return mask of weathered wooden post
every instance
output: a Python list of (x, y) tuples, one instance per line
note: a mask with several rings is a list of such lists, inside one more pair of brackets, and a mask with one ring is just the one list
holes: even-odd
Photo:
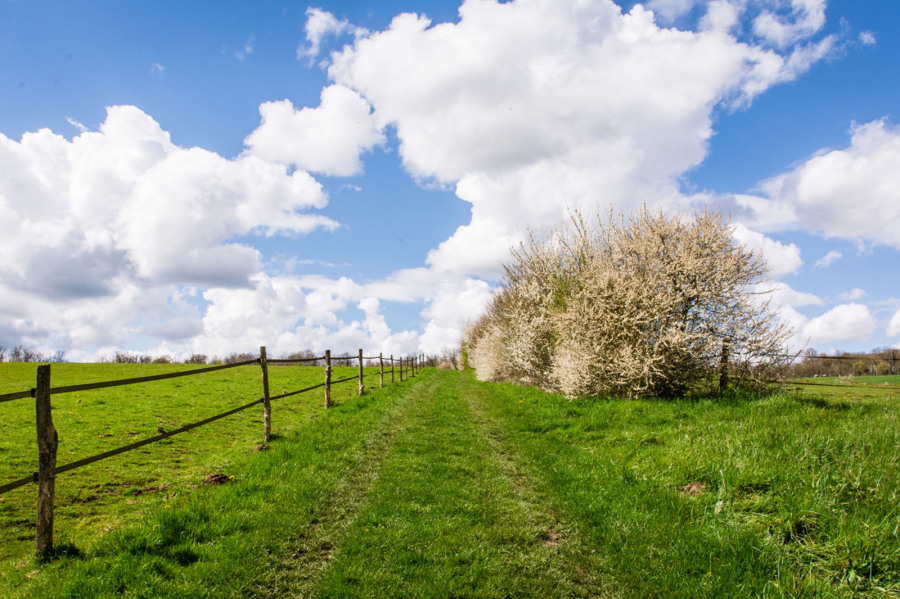
[(391, 367), (391, 381), (392, 385), (395, 381), (394, 376), (394, 359), (392, 354), (390, 355)]
[(331, 380), (332, 376), (331, 357), (331, 350), (326, 348), (325, 355), (325, 408), (328, 409), (331, 405)]
[(269, 443), (271, 432), (271, 409), (269, 385), (266, 350), (265, 346), (260, 346), (260, 363), (263, 389), (264, 411), (264, 442)]
[(363, 350), (359, 348), (358, 359), (358, 394), (359, 396), (363, 395), (364, 390), (363, 367)]
[(383, 388), (384, 384), (384, 371), (383, 354), (381, 351), (379, 354), (379, 366), (380, 384), (380, 388)]
[(58, 444), (58, 435), (52, 420), (50, 397), (51, 369), (50, 364), (38, 365), (37, 371), (35, 395), (36, 401), (36, 423), (38, 447), (38, 494), (36, 540), (36, 553), (39, 560), (47, 557), (53, 550), (54, 507), (56, 459)]
[(720, 364), (720, 372), (719, 385), (720, 393), (724, 393), (728, 387), (728, 370), (729, 348), (728, 340), (723, 338), (722, 346), (722, 350)]

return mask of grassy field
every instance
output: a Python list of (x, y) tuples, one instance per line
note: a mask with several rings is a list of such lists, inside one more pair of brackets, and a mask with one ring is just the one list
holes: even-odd
[[(83, 547), (124, 523), (141, 520), (146, 510), (168, 505), (175, 497), (203, 483), (209, 474), (231, 473), (232, 464), (263, 442), (262, 405), (163, 441), (61, 475), (57, 481), (56, 544)], [(244, 404), (263, 395), (259, 365), (250, 365), (196, 376), (52, 396), (54, 424), (59, 434), (58, 464), (60, 465), (155, 435), (160, 427), (167, 431)], [(30, 485), (0, 495), (0, 584), (19, 583), (28, 568), (34, 543), (35, 487)], [(34, 400), (27, 398), (0, 404), (0, 483), (18, 479), (37, 469)], [(196, 369), (197, 365), (82, 364), (55, 364), (51, 367), (53, 387)], [(322, 389), (273, 402), (273, 432), (275, 438), (298, 428), (324, 411), (324, 393)], [(324, 381), (324, 367), (274, 366), (269, 367), (271, 394), (315, 385)], [(0, 394), (34, 387), (35, 364), (0, 363)], [(333, 400), (339, 404), (358, 392), (353, 381), (333, 387)], [(357, 375), (356, 367), (335, 367), (333, 379)], [(368, 377), (365, 384), (378, 386), (378, 377)], [(378, 369), (366, 369), (367, 376)]]
[(881, 401), (890, 398), (900, 399), (900, 375), (887, 375), (883, 376), (829, 377), (794, 379), (806, 384), (793, 386), (792, 389), (806, 397), (833, 400), (851, 400), (855, 402), (866, 402), (870, 400)]
[[(734, 396), (718, 401), (572, 401), (529, 388), (476, 382), (471, 373), (427, 370), (414, 380), (343, 400), (333, 410), (323, 411), (318, 394), (275, 411), (276, 432), (271, 451), (250, 452), (262, 433), (259, 414), (235, 417), (246, 427), (217, 437), (219, 446), (188, 456), (178, 452), (179, 438), (173, 439), (158, 469), (173, 457), (211, 462), (171, 468), (170, 478), (183, 473), (181, 490), (112, 495), (101, 500), (73, 504), (66, 529), (89, 509), (110, 528), (69, 533), (76, 550), (42, 567), (25, 555), (5, 562), (0, 597), (387, 597), (897, 597), (900, 589), (900, 402), (891, 389), (807, 389), (765, 397)], [(227, 485), (190, 487), (213, 470), (235, 476)], [(98, 484), (99, 472), (85, 472), (81, 487)], [(122, 418), (107, 423), (111, 430), (125, 430)], [(248, 385), (258, 384), (258, 372), (249, 367)], [(229, 392), (240, 383), (218, 380)], [(75, 473), (58, 484), (73, 487)]]

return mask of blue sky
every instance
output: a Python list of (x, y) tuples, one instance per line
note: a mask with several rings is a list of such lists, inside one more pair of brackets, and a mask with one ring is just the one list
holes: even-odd
[(120, 350), (179, 356), (196, 351), (216, 356), (266, 345), (277, 354), (302, 348), (436, 353), (457, 343), (461, 329), (485, 304), (511, 248), (526, 233), (561, 225), (569, 208), (630, 211), (643, 203), (675, 213), (714, 207), (730, 215), (740, 241), (765, 254), (772, 267), (773, 298), (796, 333), (792, 344), (824, 351), (900, 347), (900, 295), (896, 273), (900, 256), (900, 4), (890, 0), (651, 0), (643, 4), (598, 0), (563, 4), (549, 0), (441, 2), (99, 2), (80, 3), (1, 0), (0, 16), (0, 347), (21, 344), (50, 353), (61, 348), (73, 359), (90, 359)]

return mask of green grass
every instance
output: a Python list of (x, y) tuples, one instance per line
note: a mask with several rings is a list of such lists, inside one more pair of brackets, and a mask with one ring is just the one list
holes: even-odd
[(666, 402), (572, 401), (512, 385), (493, 385), (464, 381), (474, 394), (481, 394), (491, 414), (501, 423), (507, 441), (543, 489), (597, 551), (616, 558), (601, 574), (617, 581), (624, 597), (806, 597), (895, 596), (900, 590), (900, 415), (896, 399), (859, 404), (786, 394), (765, 398), (734, 398), (728, 401)]
[[(900, 592), (900, 404), (891, 393), (847, 398), (788, 392), (762, 398), (733, 394), (724, 400), (668, 401), (570, 400), (524, 387), (476, 382), (471, 373), (426, 371), (411, 382), (339, 401), (338, 407), (324, 412), (319, 395), (292, 404), (293, 414), (275, 404), (276, 437), (269, 452), (248, 453), (261, 434), (261, 422), (248, 423), (243, 441), (217, 436), (221, 448), (206, 450), (234, 480), (222, 486), (183, 487), (175, 498), (156, 492), (133, 497), (144, 503), (127, 506), (128, 497), (115, 496), (96, 508), (95, 518), (112, 518), (111, 531), (86, 530), (74, 543), (79, 552), (38, 567), (28, 555), (7, 563), (0, 597), (387, 597), (896, 597)], [(258, 371), (249, 368), (248, 385), (258, 384)], [(70, 524), (91, 502), (75, 506)], [(72, 485), (62, 474), (59, 486)]]
[(860, 402), (867, 402), (873, 400), (877, 402), (893, 399), (900, 400), (900, 375), (886, 375), (882, 376), (838, 377), (825, 377), (793, 379), (807, 384), (786, 387), (805, 397), (816, 400), (834, 400)]
[[(263, 442), (262, 405), (160, 442), (58, 476), (56, 487), (56, 516), (57, 544), (82, 547), (127, 522), (140, 521), (146, 510), (170, 503), (171, 499), (201, 484), (208, 475), (221, 472), (232, 474), (233, 464)], [(247, 403), (262, 395), (260, 369), (256, 364), (189, 377), (52, 396), (54, 423), (59, 435), (58, 464), (63, 464), (158, 434), (157, 427), (170, 430)], [(35, 486), (29, 485), (0, 495), (0, 584), (18, 584), (30, 570), (35, 531)], [(34, 400), (27, 398), (0, 404), (0, 483), (18, 479), (35, 471), (37, 462)], [(192, 365), (54, 364), (51, 369), (53, 386), (111, 380), (198, 368)], [(304, 425), (324, 411), (324, 390), (318, 390), (273, 402), (273, 434), (277, 437)], [(270, 366), (270, 390), (273, 395), (323, 382), (324, 367), (280, 366)], [(34, 387), (36, 364), (0, 363), (0, 394)], [(333, 401), (339, 404), (356, 395), (356, 385), (353, 381), (333, 387)], [(356, 375), (356, 367), (335, 367), (334, 379)], [(379, 384), (377, 376), (365, 378), (367, 386)], [(378, 369), (365, 369), (368, 375)]]

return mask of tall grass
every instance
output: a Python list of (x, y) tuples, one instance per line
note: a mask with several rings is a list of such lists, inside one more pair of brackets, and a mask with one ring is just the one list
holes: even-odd
[(900, 406), (889, 398), (863, 404), (810, 398), (790, 393), (765, 397), (736, 394), (723, 401), (665, 402), (574, 401), (513, 385), (489, 385), (472, 381), (466, 383), (498, 422), (507, 441), (561, 512), (568, 515), (597, 552), (616, 557), (601, 575), (617, 580), (625, 597), (718, 597), (729, 596), (806, 597), (897, 596), (900, 588)]

